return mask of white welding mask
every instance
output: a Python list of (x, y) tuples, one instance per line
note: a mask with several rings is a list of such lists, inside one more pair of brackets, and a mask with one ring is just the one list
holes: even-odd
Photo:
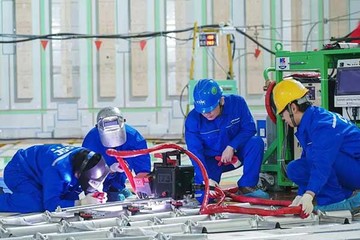
[(107, 108), (103, 109), (99, 112), (97, 126), (102, 144), (106, 147), (112, 148), (117, 147), (123, 145), (126, 141), (125, 119), (123, 117), (119, 109), (112, 107)]

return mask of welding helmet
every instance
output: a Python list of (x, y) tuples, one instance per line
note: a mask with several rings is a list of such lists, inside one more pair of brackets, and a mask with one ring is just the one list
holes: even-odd
[(300, 82), (295, 80), (291, 78), (287, 79), (285, 79), (282, 81), (276, 84), (273, 90), (273, 96), (275, 105), (277, 110), (277, 114), (279, 114), (284, 110), (287, 105), (295, 100), (301, 99), (303, 97), (307, 94), (308, 90), (307, 88), (303, 86)]
[(211, 79), (203, 79), (198, 81), (194, 88), (193, 94), (194, 102), (194, 107), (197, 112), (202, 113), (207, 113), (212, 111), (219, 105), (221, 97), (222, 97), (222, 90), (218, 84), (218, 83)]
[(101, 143), (106, 147), (117, 147), (123, 145), (126, 141), (125, 120), (121, 112), (118, 108), (114, 107), (107, 107), (100, 110), (97, 116), (97, 128), (99, 132)]
[(89, 193), (103, 190), (103, 183), (110, 172), (110, 170), (106, 163), (104, 159), (100, 154), (85, 149), (81, 150), (74, 154), (73, 160), (73, 164), (78, 167), (74, 167), (74, 171), (76, 175), (79, 180), (80, 185), (82, 189), (86, 194)]

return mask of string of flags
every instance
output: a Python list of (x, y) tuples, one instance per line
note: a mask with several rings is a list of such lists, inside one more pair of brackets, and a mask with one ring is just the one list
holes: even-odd
[[(95, 40), (94, 42), (97, 50), (99, 51), (103, 42), (102, 40)], [(147, 40), (142, 40), (139, 42), (140, 48), (143, 51), (145, 49), (147, 42)], [(41, 40), (40, 42), (44, 50), (46, 50), (46, 48), (48, 44), (49, 40)]]

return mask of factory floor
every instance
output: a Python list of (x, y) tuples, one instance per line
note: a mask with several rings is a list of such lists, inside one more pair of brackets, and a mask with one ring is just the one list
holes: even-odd
[[(334, 215), (323, 216), (319, 214), (313, 214), (306, 219), (302, 219), (297, 216), (291, 215), (276, 217), (262, 217), (244, 214), (221, 214), (214, 218), (198, 220), (201, 216), (190, 212), (179, 226), (173, 222), (180, 221), (181, 217), (174, 217), (172, 213), (155, 211), (126, 219), (129, 223), (125, 226), (137, 226), (135, 231), (133, 227), (119, 227), (119, 221), (120, 215), (115, 218), (98, 219), (91, 221), (74, 221), (61, 217), (61, 222), (52, 223), (51, 219), (58, 217), (48, 213), (42, 213), (38, 215), (23, 215), (8, 213), (0, 213), (0, 237), (12, 239), (101, 239), (116, 238), (116, 234), (121, 239), (219, 239), (225, 240), (236, 239), (311, 239), (360, 239), (360, 222), (354, 214), (347, 211), (340, 212)], [(81, 139), (52, 139), (46, 140), (29, 139), (16, 141), (0, 141), (0, 172), (18, 149), (28, 147), (36, 144), (51, 143), (60, 143), (81, 146)], [(242, 173), (242, 168), (224, 174), (220, 184), (222, 188), (234, 187), (237, 180)], [(292, 200), (296, 194), (296, 189), (289, 189), (285, 191), (269, 192), (272, 199), (281, 200)], [(139, 231), (143, 234), (149, 230), (151, 224), (151, 231), (157, 232), (156, 236), (150, 234), (149, 237), (139, 237)], [(137, 233), (128, 238), (124, 237), (124, 232), (133, 230)], [(163, 143), (163, 141), (150, 140), (148, 147)], [(207, 231), (204, 232), (193, 230), (200, 226)], [(190, 164), (189, 159), (182, 159), (182, 164)], [(114, 219), (112, 227), (104, 227)], [(181, 229), (182, 233), (175, 232), (177, 227)], [(162, 161), (152, 157), (152, 162)], [(89, 231), (94, 231), (92, 235), (87, 235)], [(170, 214), (170, 219), (163, 215)], [(148, 225), (142, 226), (146, 220)], [(175, 144), (179, 142), (168, 140)], [(101, 210), (102, 215), (107, 210)], [(114, 214), (113, 209), (108, 212)], [(161, 226), (167, 228), (161, 230)], [(121, 218), (121, 222), (126, 221)], [(159, 229), (155, 228), (154, 223)]]

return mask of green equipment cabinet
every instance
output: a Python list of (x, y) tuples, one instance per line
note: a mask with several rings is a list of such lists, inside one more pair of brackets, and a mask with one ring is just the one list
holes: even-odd
[[(318, 73), (319, 83), (319, 94), (320, 98), (319, 105), (331, 111), (342, 111), (348, 107), (355, 109), (355, 116), (360, 106), (360, 48), (337, 49), (333, 48), (324, 50), (303, 52), (296, 52), (284, 51), (281, 43), (275, 43), (275, 67), (270, 67), (264, 70), (264, 74), (265, 80), (269, 80), (268, 75), (270, 72), (274, 72), (276, 83), (280, 82), (285, 76), (297, 73)], [(288, 136), (293, 134), (294, 129), (289, 129), (279, 116), (276, 116), (276, 125), (274, 122), (275, 136), (272, 142), (267, 142), (268, 146), (265, 152), (261, 172), (268, 173), (275, 177), (275, 187), (296, 187), (286, 176), (286, 166), (288, 162), (294, 159), (294, 144), (288, 144)], [(339, 81), (342, 79), (347, 82), (344, 84)], [(343, 77), (339, 78), (341, 73)]]

